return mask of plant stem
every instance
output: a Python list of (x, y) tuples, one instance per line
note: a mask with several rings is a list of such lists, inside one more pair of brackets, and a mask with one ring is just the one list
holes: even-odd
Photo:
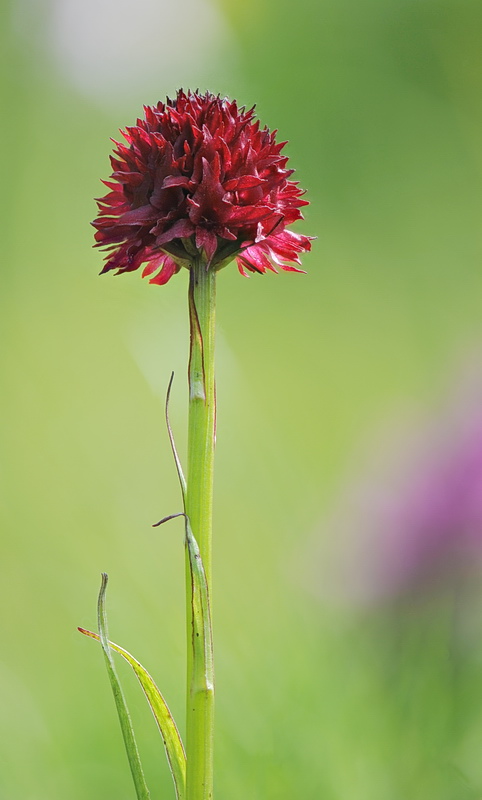
[[(197, 541), (206, 577), (208, 597), (211, 593), (213, 473), (215, 438), (215, 387), (214, 364), (215, 320), (215, 295), (216, 273), (207, 267), (201, 258), (195, 260), (190, 270), (189, 299), (190, 331), (188, 455), (186, 510), (194, 536)], [(199, 648), (193, 647), (192, 598), (192, 583), (188, 557), (186, 563), (187, 649), (187, 681), (186, 736), (187, 765), (186, 800), (213, 800), (213, 745), (214, 689), (211, 676), (207, 674), (204, 661), (198, 656)]]

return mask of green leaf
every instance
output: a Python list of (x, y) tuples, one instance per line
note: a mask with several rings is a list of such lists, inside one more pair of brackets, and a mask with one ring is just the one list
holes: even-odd
[(108, 579), (107, 574), (103, 573), (101, 586), (98, 599), (98, 613), (99, 639), (104, 653), (107, 670), (115, 701), (128, 758), (138, 800), (150, 800), (150, 794), (145, 779), (135, 737), (131, 719), (123, 692), (117, 675), (108, 638), (107, 618), (105, 604), (105, 596)]
[(168, 434), (173, 455), (181, 489), (184, 507), (186, 498), (187, 488), (186, 480), (183, 472), (181, 463), (176, 446), (174, 436), (170, 422), (169, 413), (169, 407), (170, 395), (174, 378), (174, 372), (172, 372), (168, 386), (165, 404), (165, 418)]
[(209, 595), (205, 572), (198, 544), (193, 534), (188, 516), (185, 515), (186, 542), (188, 550), (192, 585), (191, 601), (192, 605), (192, 643), (194, 663), (198, 665), (197, 681), (199, 685), (195, 688), (210, 695), (214, 690), (213, 642), (211, 616)]
[[(190, 741), (188, 730), (188, 748), (191, 741), (197, 743), (188, 754), (187, 771), (188, 797), (194, 797), (192, 790), (193, 786), (204, 786), (202, 797), (212, 797), (212, 763), (211, 759), (212, 747), (214, 692), (214, 676), (212, 631), (209, 592), (204, 568), (198, 544), (193, 534), (188, 514), (183, 513), (167, 516), (155, 525), (161, 525), (174, 517), (183, 516), (185, 520), (185, 541), (187, 549), (191, 585), (189, 594), (191, 607), (190, 621), (191, 629), (191, 649), (190, 656), (193, 667), (189, 684), (188, 708), (192, 715), (193, 722)], [(189, 768), (194, 779), (189, 790)]]
[(192, 631), (192, 646), (193, 660), (197, 667), (194, 690), (203, 693), (212, 693), (214, 688), (213, 645), (209, 592), (205, 572), (198, 544), (193, 534), (188, 515), (183, 512), (179, 512), (168, 516), (155, 523), (153, 527), (157, 527), (172, 519), (182, 516), (185, 520), (185, 534), (189, 560), (191, 583)]
[[(177, 799), (184, 800), (185, 796), (186, 770), (186, 758), (181, 738), (171, 713), (163, 696), (152, 678), (145, 668), (127, 651), (113, 642), (109, 641), (110, 648), (122, 656), (131, 666), (137, 677), (144, 692), (162, 736), (168, 761), (174, 781)], [(99, 641), (99, 635), (83, 628), (79, 628), (80, 632)]]

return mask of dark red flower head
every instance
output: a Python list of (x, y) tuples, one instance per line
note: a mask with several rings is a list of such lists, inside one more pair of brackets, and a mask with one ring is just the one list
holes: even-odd
[(311, 248), (310, 238), (290, 231), (286, 227), (302, 217), (300, 207), (307, 204), (297, 183), (288, 179), (294, 171), (286, 169), (287, 157), (280, 154), (286, 142), (276, 143), (275, 134), (254, 120), (254, 109), (238, 108), (237, 103), (210, 94), (186, 93), (180, 90), (175, 100), (145, 108), (145, 117), (122, 133), (128, 145), (117, 143), (112, 160), (113, 173), (110, 180), (104, 182), (110, 191), (98, 201), (99, 215), (94, 223), (96, 244), (109, 250), (102, 273), (116, 269), (118, 274), (135, 270), (144, 264), (143, 276), (155, 274), (150, 283), (164, 284), (183, 266), (189, 267), (195, 257), (203, 256), (208, 267), (219, 269), (235, 258), (241, 273), (284, 270), (299, 271), (293, 264), (300, 264), (299, 254)]

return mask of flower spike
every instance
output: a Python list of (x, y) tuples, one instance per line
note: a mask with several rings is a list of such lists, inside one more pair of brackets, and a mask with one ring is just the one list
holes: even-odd
[(94, 221), (96, 246), (108, 251), (102, 273), (115, 270), (117, 275), (144, 267), (142, 273), (152, 284), (163, 285), (183, 266), (190, 268), (194, 257), (202, 256), (208, 268), (219, 270), (235, 258), (241, 274), (282, 270), (299, 271), (292, 264), (299, 264), (299, 254), (311, 250), (311, 237), (290, 232), (287, 227), (302, 217), (300, 208), (308, 204), (296, 181), (289, 180), (294, 171), (286, 168), (288, 159), (280, 154), (286, 142), (276, 143), (276, 131), (271, 132), (254, 119), (254, 107), (248, 110), (219, 95), (179, 90), (175, 99), (144, 107), (144, 118), (121, 132), (127, 144), (113, 140), (115, 148), (111, 161), (113, 170), (110, 180), (104, 182), (109, 192), (98, 200), (98, 218)]

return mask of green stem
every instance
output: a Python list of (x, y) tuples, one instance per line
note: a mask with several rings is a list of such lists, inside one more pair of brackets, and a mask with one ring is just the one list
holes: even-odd
[[(215, 322), (215, 294), (216, 274), (214, 270), (207, 269), (202, 259), (196, 259), (190, 270), (189, 299), (190, 329), (188, 456), (186, 510), (193, 534), (198, 544), (206, 578), (208, 596), (211, 592), (213, 470), (214, 462), (215, 430), (215, 387), (214, 364)], [(186, 800), (213, 800), (213, 744), (214, 690), (211, 675), (207, 674), (204, 661), (199, 655), (200, 648), (193, 646), (192, 586), (190, 565), (187, 557), (186, 573), (187, 613), (187, 699), (186, 740), (187, 762)]]

